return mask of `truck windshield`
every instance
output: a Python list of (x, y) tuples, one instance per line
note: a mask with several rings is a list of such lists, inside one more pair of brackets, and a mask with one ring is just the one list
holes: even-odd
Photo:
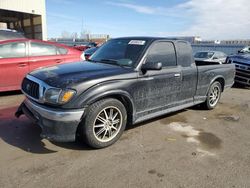
[(142, 40), (122, 39), (114, 39), (109, 41), (103, 45), (91, 56), (90, 61), (92, 61), (104, 63), (115, 64), (121, 66), (125, 66), (132, 67), (136, 64), (139, 59), (139, 58), (146, 46), (147, 40)]
[(193, 56), (196, 58), (210, 58), (215, 54), (212, 52), (198, 52)]

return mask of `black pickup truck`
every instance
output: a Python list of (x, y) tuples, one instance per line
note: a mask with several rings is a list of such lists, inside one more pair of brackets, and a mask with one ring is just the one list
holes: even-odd
[(235, 69), (234, 64), (202, 65), (196, 66), (192, 53), (192, 49), (189, 43), (181, 40), (172, 40), (165, 38), (139, 37), (128, 37), (126, 38), (119, 38), (110, 40), (97, 50), (88, 61), (54, 66), (37, 70), (30, 73), (24, 79), (22, 83), (22, 90), (26, 98), (17, 111), (16, 116), (18, 117), (24, 113), (28, 117), (39, 125), (42, 129), (41, 136), (50, 140), (62, 142), (73, 141), (78, 137), (83, 138), (88, 145), (95, 148), (102, 148), (110, 145), (117, 141), (123, 132), (127, 124), (134, 124), (158, 116), (199, 104), (208, 109), (213, 109), (217, 104), (224, 89), (232, 86), (234, 81)]

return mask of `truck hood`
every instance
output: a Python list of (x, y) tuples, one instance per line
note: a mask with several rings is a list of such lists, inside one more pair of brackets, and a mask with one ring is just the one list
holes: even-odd
[(248, 53), (244, 53), (246, 54), (238, 54), (229, 56), (229, 58), (233, 59), (233, 60), (242, 62), (243, 63), (250, 64), (250, 54)]
[(135, 71), (131, 68), (126, 68), (114, 65), (99, 63), (94, 63), (86, 61), (80, 62), (70, 63), (38, 69), (30, 73), (29, 74), (43, 81), (47, 84), (53, 87), (62, 88), (76, 88), (78, 85), (83, 84), (87, 87), (104, 81), (118, 79), (116, 78), (119, 74), (119, 79), (134, 77)]

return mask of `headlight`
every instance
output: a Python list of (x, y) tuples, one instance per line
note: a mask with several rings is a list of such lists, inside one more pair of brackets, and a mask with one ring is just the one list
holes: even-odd
[(44, 96), (45, 102), (47, 102), (53, 104), (62, 104), (66, 103), (75, 95), (76, 91), (69, 89), (64, 90), (56, 88), (51, 88), (47, 90), (46, 91)]

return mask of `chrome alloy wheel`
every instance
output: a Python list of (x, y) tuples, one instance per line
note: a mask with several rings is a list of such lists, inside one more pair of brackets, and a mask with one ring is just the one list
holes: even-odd
[(98, 141), (103, 142), (107, 142), (111, 140), (116, 137), (120, 130), (122, 125), (122, 121), (123, 119), (121, 111), (117, 108), (113, 106), (109, 106), (100, 111), (98, 115), (96, 117), (93, 126), (93, 131), (94, 135)]
[(220, 87), (217, 85), (215, 85), (212, 89), (209, 96), (209, 103), (212, 107), (216, 105), (220, 97)]

